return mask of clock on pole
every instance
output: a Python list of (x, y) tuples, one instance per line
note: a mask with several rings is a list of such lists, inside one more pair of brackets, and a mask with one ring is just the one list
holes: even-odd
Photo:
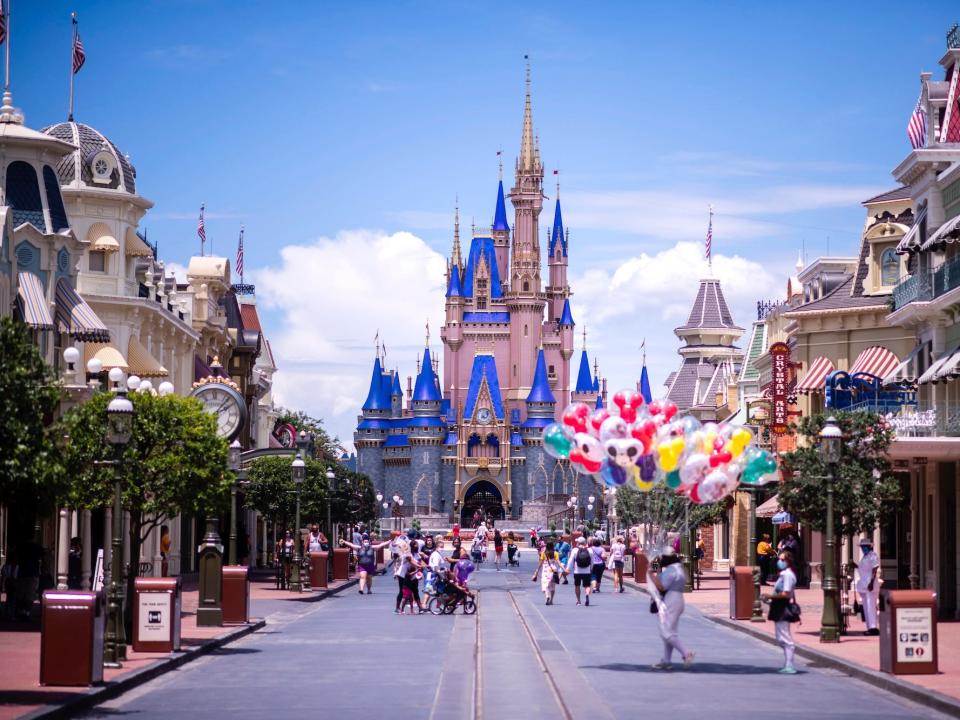
[[(216, 375), (212, 375), (193, 384), (191, 395), (201, 401), (203, 409), (217, 417), (217, 434), (230, 442), (239, 436), (247, 420), (247, 410), (245, 401), (238, 385), (229, 378)], [(215, 357), (211, 367), (215, 371), (220, 365)]]

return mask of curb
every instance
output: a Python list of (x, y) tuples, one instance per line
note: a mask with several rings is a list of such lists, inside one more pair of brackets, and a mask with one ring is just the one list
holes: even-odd
[[(937, 691), (920, 687), (889, 674), (875, 671), (828, 653), (797, 644), (795, 654), (808, 660), (812, 660), (821, 665), (840, 670), (860, 680), (919, 704), (953, 716), (960, 718), (960, 701)], [(702, 613), (704, 617), (717, 624), (743, 633), (772, 645), (778, 646), (774, 637), (762, 631), (725, 618)]]
[(265, 627), (266, 621), (262, 619), (233, 630), (198, 646), (187, 649), (134, 671), (104, 685), (88, 688), (83, 695), (58, 705), (46, 705), (21, 716), (20, 720), (54, 719), (75, 717), (77, 713), (87, 710), (116, 697), (161, 675)]
[[(43, 706), (19, 717), (19, 720), (51, 720), (74, 717), (80, 712), (89, 710), (107, 701), (115, 698), (165, 673), (178, 668), (215, 650), (265, 627), (267, 623), (264, 618), (238, 627), (216, 638), (161, 659), (106, 684), (89, 688), (80, 696), (61, 704)], [(335, 588), (329, 588), (308, 598), (302, 598), (303, 602), (317, 602), (358, 584), (359, 578), (354, 578)]]

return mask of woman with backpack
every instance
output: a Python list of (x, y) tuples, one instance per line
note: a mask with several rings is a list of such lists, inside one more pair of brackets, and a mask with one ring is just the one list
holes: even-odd
[(341, 539), (340, 546), (350, 547), (357, 555), (357, 570), (359, 574), (359, 594), (363, 595), (366, 587), (366, 594), (372, 594), (372, 582), (377, 566), (377, 551), (391, 544), (390, 539), (373, 546), (368, 536), (363, 536), (361, 544), (357, 544)]
[(559, 556), (555, 550), (553, 540), (546, 542), (544, 550), (540, 555), (540, 560), (531, 582), (536, 582), (538, 574), (540, 575), (541, 589), (545, 597), (545, 605), (552, 605), (557, 584), (562, 568), (559, 561)]
[(651, 603), (651, 612), (657, 612), (663, 646), (663, 655), (660, 661), (651, 667), (656, 670), (671, 670), (673, 650), (677, 650), (681, 654), (685, 669), (689, 669), (694, 659), (694, 653), (686, 650), (679, 639), (678, 625), (685, 606), (683, 591), (686, 580), (685, 571), (677, 556), (671, 549), (660, 557), (661, 572), (657, 575), (648, 569), (647, 576), (650, 594), (654, 599)]
[(591, 590), (592, 572), (592, 557), (585, 538), (581, 536), (576, 539), (576, 548), (570, 556), (563, 575), (573, 572), (576, 601), (576, 605), (581, 605), (581, 586), (585, 591), (585, 605), (589, 607)]
[(797, 582), (792, 552), (781, 550), (777, 563), (779, 574), (773, 593), (764, 594), (763, 599), (770, 604), (768, 619), (775, 623), (775, 638), (784, 650), (784, 666), (778, 672), (782, 674), (798, 674), (793, 664), (795, 647), (790, 628), (791, 623), (800, 621), (800, 610), (795, 601), (795, 590)]

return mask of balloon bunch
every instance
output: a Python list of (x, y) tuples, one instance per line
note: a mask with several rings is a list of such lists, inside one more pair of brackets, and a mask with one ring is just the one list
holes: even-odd
[(611, 408), (593, 410), (585, 403), (573, 403), (563, 411), (560, 423), (552, 423), (544, 429), (543, 439), (545, 451), (553, 457), (568, 459), (575, 470), (581, 474), (598, 476), (607, 487), (616, 488), (631, 482), (642, 492), (652, 491), (659, 479), (668, 487), (688, 496), (692, 502), (699, 504), (715, 502), (733, 492), (740, 483), (759, 485), (775, 478), (777, 463), (772, 455), (753, 444), (753, 435), (747, 428), (731, 423), (701, 423), (692, 416), (677, 417), (678, 407), (671, 401), (645, 403), (641, 393), (623, 389), (613, 395)]

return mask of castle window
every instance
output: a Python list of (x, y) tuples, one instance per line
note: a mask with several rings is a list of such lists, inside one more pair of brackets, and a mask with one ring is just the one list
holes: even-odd
[(894, 248), (887, 248), (881, 255), (880, 261), (881, 277), (881, 285), (888, 286), (896, 285), (899, 280), (900, 262)]
[(528, 292), (529, 290), (530, 284), (529, 286), (529, 281), (525, 280), (524, 279), (522, 286), (522, 288), (524, 292)]
[(54, 171), (48, 164), (43, 167), (43, 176), (48, 208), (49, 210), (54, 232), (58, 232), (69, 227), (60, 190), (58, 179)]
[(31, 223), (39, 230), (46, 231), (37, 173), (32, 165), (23, 161), (13, 161), (7, 168), (6, 178), (7, 204), (11, 207), (14, 227), (24, 223)]
[(485, 310), (487, 306), (487, 300), (485, 296), (478, 296), (476, 300), (476, 304), (477, 310)]
[(553, 365), (549, 365), (548, 368), (548, 373), (552, 375), (555, 374), (555, 366)]
[(91, 272), (105, 272), (106, 268), (106, 253), (102, 251), (90, 251), (88, 255), (88, 267)]
[(524, 337), (527, 337), (528, 335), (528, 326), (526, 325), (524, 325)]

